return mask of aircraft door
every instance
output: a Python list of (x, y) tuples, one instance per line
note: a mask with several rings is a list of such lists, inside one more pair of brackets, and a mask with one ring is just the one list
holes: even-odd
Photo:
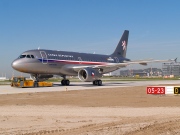
[(42, 58), (42, 62), (43, 64), (47, 64), (48, 62), (47, 55), (45, 51), (40, 51), (41, 56)]
[(81, 65), (82, 61), (81, 57), (78, 57), (79, 62)]

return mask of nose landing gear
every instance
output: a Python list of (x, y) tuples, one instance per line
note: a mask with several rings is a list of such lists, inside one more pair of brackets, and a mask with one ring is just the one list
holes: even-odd
[(39, 87), (38, 83), (39, 81), (39, 79), (38, 74), (35, 74), (34, 78), (35, 76), (34, 87)]

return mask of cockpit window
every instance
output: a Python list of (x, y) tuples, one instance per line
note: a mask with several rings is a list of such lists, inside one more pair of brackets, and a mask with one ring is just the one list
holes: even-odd
[(25, 58), (27, 56), (25, 55), (20, 55), (19, 58)]
[(26, 58), (31, 58), (31, 56), (29, 55), (27, 55)]
[(19, 58), (35, 58), (34, 55), (20, 55)]
[(34, 55), (31, 55), (31, 58), (35, 58)]

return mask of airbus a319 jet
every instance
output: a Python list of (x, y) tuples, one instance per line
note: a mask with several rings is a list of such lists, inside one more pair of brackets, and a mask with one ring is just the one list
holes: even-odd
[(16, 59), (12, 62), (12, 67), (16, 70), (21, 72), (28, 73), (30, 74), (34, 81), (34, 86), (37, 87), (37, 82), (46, 80), (50, 78), (54, 75), (58, 75), (62, 77), (63, 78), (61, 82), (62, 85), (69, 85), (70, 81), (65, 77), (67, 76), (78, 76), (78, 77), (81, 81), (88, 82), (93, 82), (93, 85), (98, 85), (98, 86), (102, 85), (102, 81), (99, 79), (101, 78), (103, 74), (111, 72), (117, 70), (117, 69), (125, 67), (130, 64), (138, 64), (147, 65), (147, 63), (152, 62), (167, 62), (174, 61), (173, 59), (165, 60), (141, 60), (131, 61), (130, 59), (126, 58), (126, 54), (128, 41), (129, 31), (125, 30), (116, 48), (113, 53), (109, 55), (95, 54), (85, 53), (73, 52), (54, 50), (47, 50), (43, 49), (29, 50), (24, 52)]

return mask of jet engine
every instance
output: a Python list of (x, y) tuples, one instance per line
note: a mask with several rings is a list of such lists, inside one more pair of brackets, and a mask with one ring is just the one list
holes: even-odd
[[(39, 80), (40, 82), (43, 81), (49, 80), (48, 79), (53, 77), (53, 75), (39, 74), (41, 75), (37, 75), (38, 82)], [(33, 74), (31, 74), (30, 77), (32, 80), (37, 81), (35, 75)]]
[(101, 72), (100, 74), (98, 70), (91, 68), (87, 68), (79, 70), (78, 74), (78, 78), (82, 81), (87, 82), (91, 82), (95, 80), (97, 80), (102, 77), (102, 76)]

